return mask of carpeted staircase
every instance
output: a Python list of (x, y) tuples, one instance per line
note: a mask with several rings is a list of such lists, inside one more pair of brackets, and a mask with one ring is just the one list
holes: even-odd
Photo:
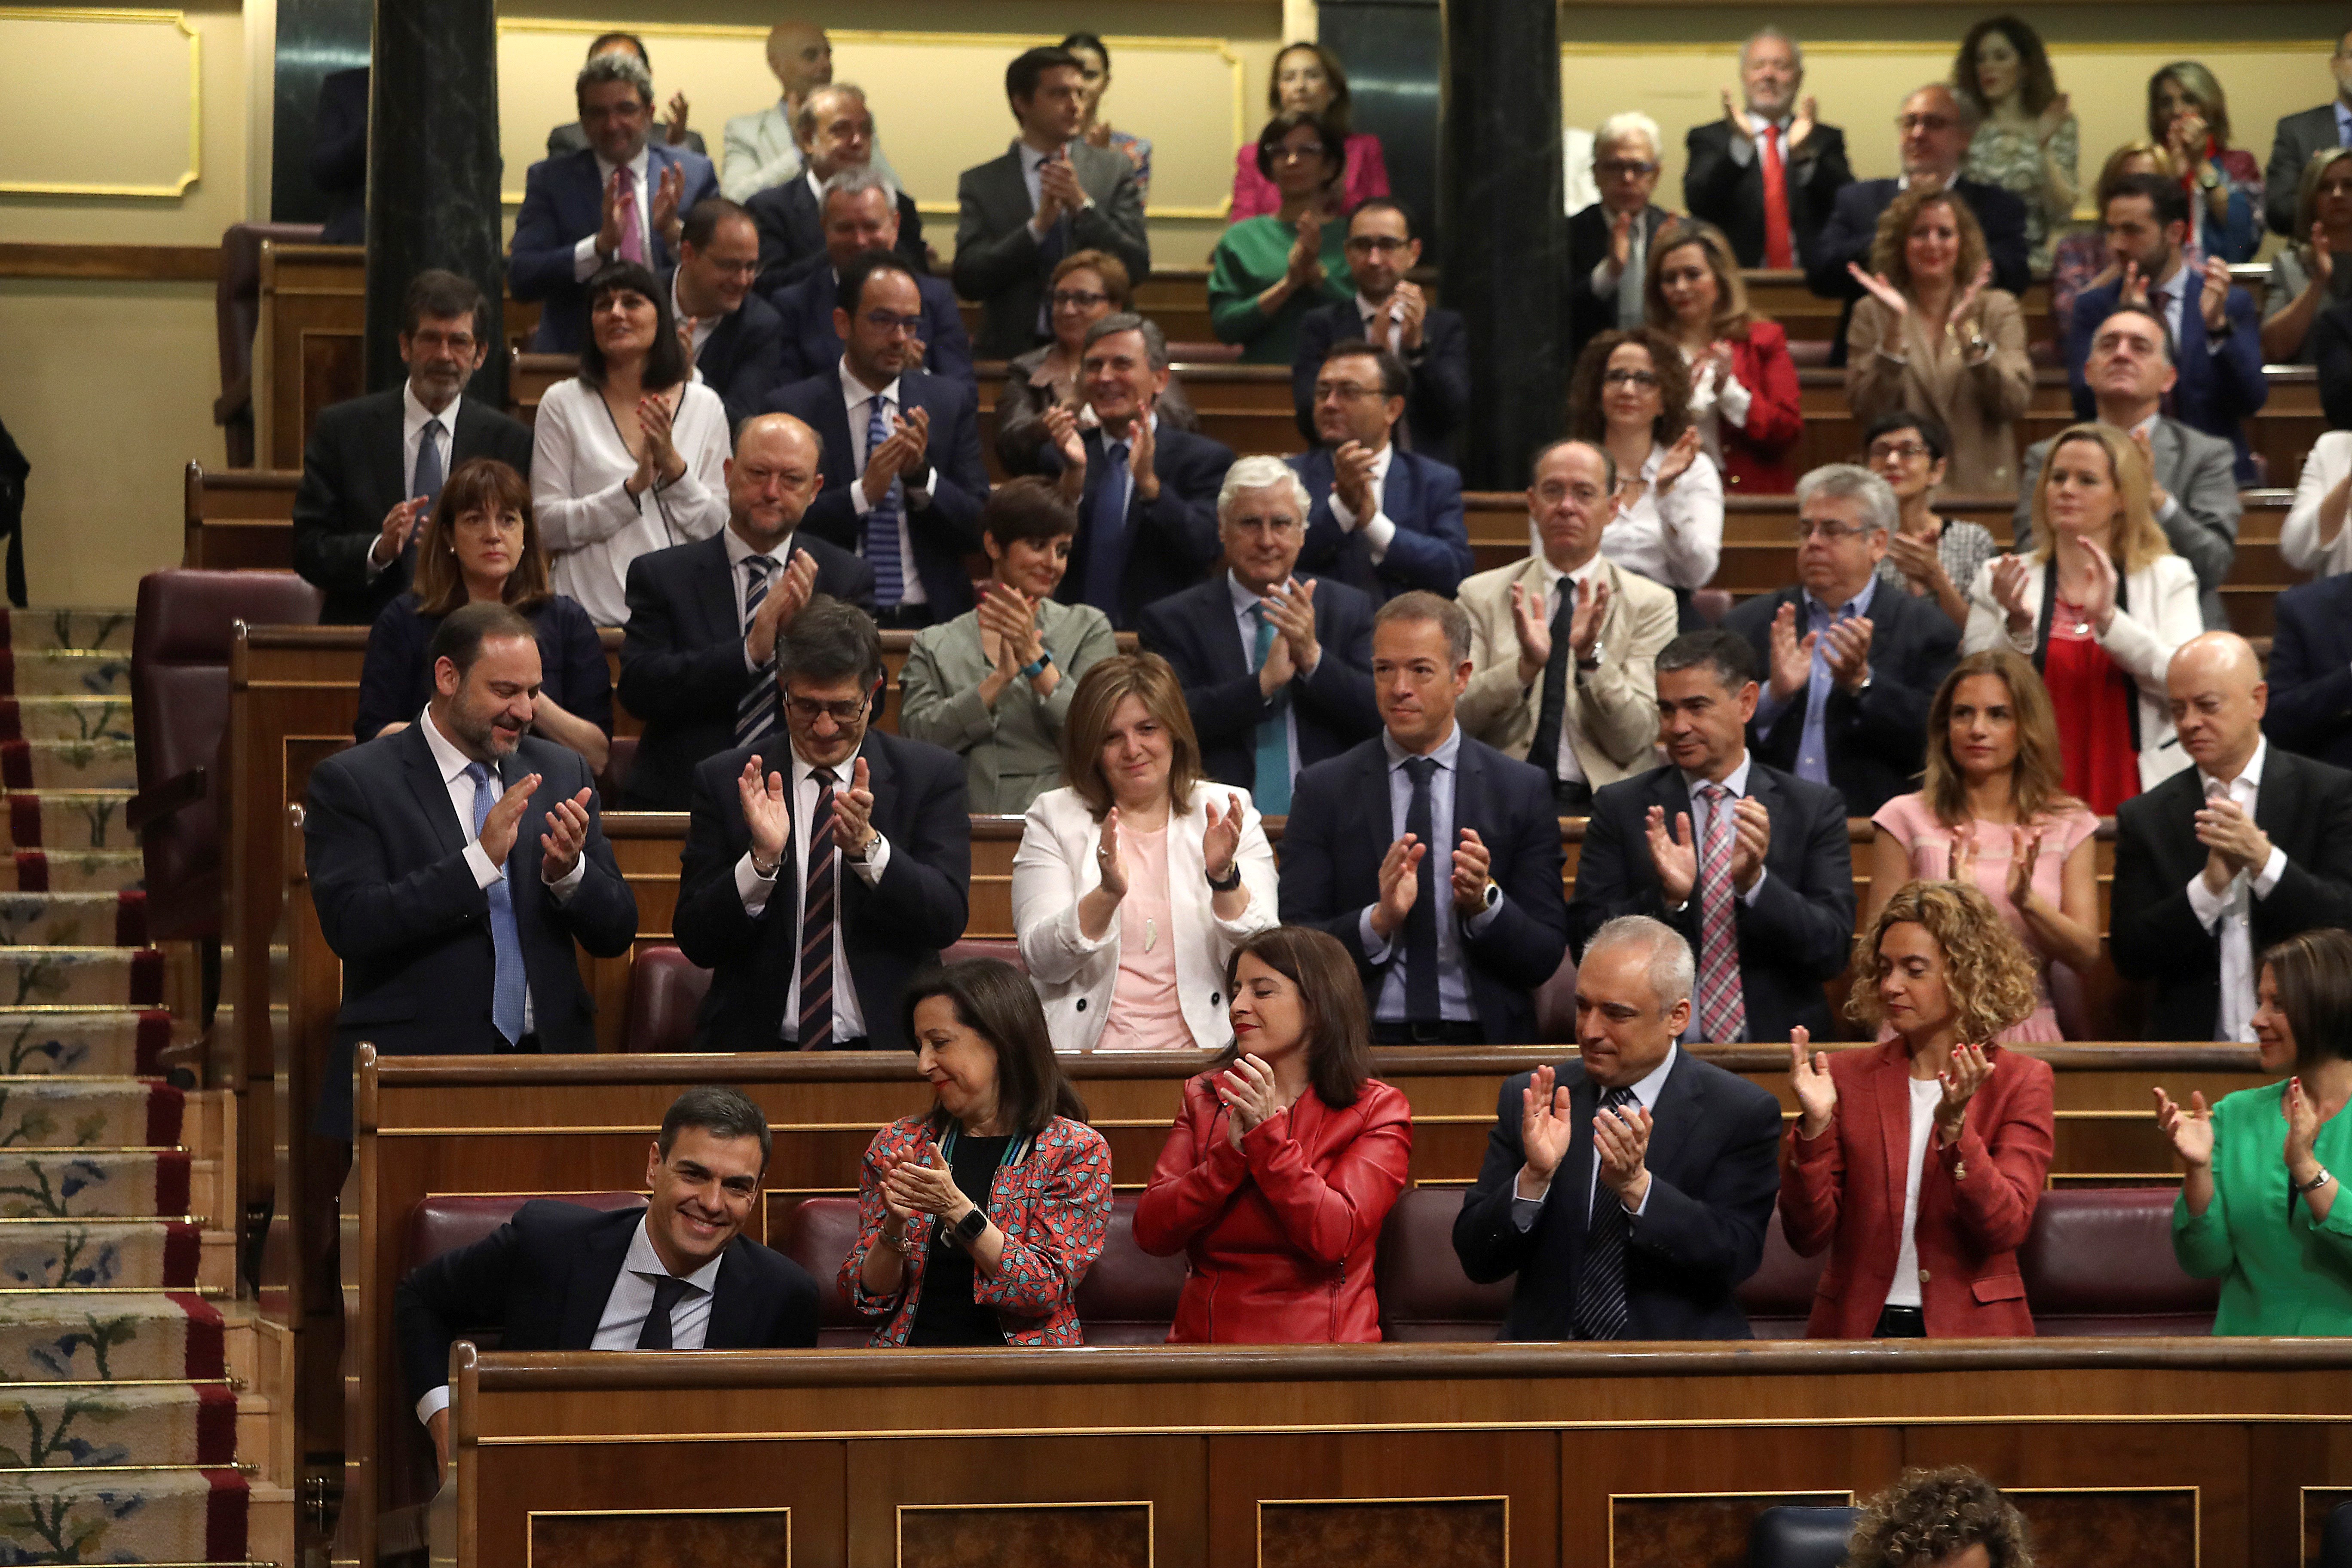
[(197, 1090), (194, 954), (148, 946), (138, 846), (122, 821), (135, 783), (129, 693), (130, 614), (118, 611), (0, 611), (0, 1564), (292, 1563), (291, 1445), (282, 1410), (286, 1338), (237, 1299), (234, 1258), (236, 1105), (226, 1090)]

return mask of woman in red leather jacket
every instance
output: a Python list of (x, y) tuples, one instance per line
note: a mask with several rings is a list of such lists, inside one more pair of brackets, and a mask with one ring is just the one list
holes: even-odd
[(1799, 381), (1784, 328), (1752, 310), (1734, 253), (1722, 233), (1711, 225), (1685, 219), (1663, 226), (1651, 244), (1645, 282), (1645, 322), (1681, 346), (1690, 376), (1692, 421), (1724, 478), (1726, 494), (1786, 494), (1795, 488), (1794, 454), (1804, 430)]
[(1188, 1276), (1170, 1337), (1171, 1342), (1285, 1343), (1374, 1342), (1381, 1339), (1372, 1261), (1384, 1218), (1406, 1180), (1411, 1144), (1410, 1107), (1402, 1092), (1370, 1078), (1369, 1019), (1354, 962), (1338, 940), (1320, 931), (1283, 925), (1240, 943), (1228, 964), (1229, 1016), (1236, 1038), (1213, 1067), (1187, 1083), (1184, 1104), (1133, 1218), (1135, 1240), (1151, 1255), (1187, 1254)]

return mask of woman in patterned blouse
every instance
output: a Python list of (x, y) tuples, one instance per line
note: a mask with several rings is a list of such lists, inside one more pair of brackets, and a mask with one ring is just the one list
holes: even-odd
[(868, 1147), (860, 1174), (860, 1236), (843, 1264), (839, 1281), (856, 1311), (881, 1321), (873, 1346), (1080, 1345), (1083, 1342), (1074, 1303), (1077, 1285), (1102, 1250), (1111, 1204), (1110, 1158), (1104, 1139), (1082, 1121), (1087, 1110), (1059, 1067), (1035, 993), (1019, 971), (999, 960), (957, 963), (916, 978), (903, 1003), (921, 1073), (936, 1090), (933, 1109), (883, 1127)]
[(2030, 267), (2037, 275), (2049, 269), (2053, 232), (2070, 220), (2079, 190), (2077, 171), (2079, 130), (2066, 94), (2058, 90), (2046, 50), (2035, 31), (2020, 17), (2005, 15), (1976, 24), (1960, 47), (1953, 72), (1953, 88), (1979, 120), (1961, 174), (1965, 178), (2006, 188), (2018, 195), (2026, 208)]

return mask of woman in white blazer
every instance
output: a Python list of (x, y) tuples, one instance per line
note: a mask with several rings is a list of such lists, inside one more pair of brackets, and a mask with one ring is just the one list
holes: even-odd
[(1107, 658), (1078, 680), (1063, 732), (1064, 777), (1074, 782), (1038, 796), (1028, 811), (1012, 877), (1013, 914), (1020, 949), (1058, 1050), (1223, 1048), (1231, 1039), (1224, 992), (1227, 958), (1242, 940), (1278, 923), (1276, 861), (1248, 793), (1207, 784), (1179, 681), (1163, 658), (1141, 653)]
[(2330, 431), (2320, 436), (2306, 456), (2289, 512), (2281, 529), (2280, 554), (2289, 566), (2310, 573), (2315, 579), (2352, 570), (2352, 529), (2346, 526), (2347, 508), (2352, 508), (2352, 431)]
[(2195, 572), (2169, 546), (2153, 514), (2148, 464), (2127, 435), (2108, 426), (2078, 424), (2057, 436), (2032, 499), (2033, 552), (1988, 561), (1973, 579), (1963, 653), (2003, 646), (2032, 658), (2050, 692), (2061, 737), (2064, 789), (2102, 816), (2188, 764), (2170, 720), (2166, 673), (2174, 649), (2203, 630)]

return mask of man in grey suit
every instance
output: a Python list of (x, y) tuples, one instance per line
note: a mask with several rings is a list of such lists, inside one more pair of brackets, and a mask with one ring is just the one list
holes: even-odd
[(1044, 294), (1054, 265), (1081, 247), (1102, 249), (1118, 258), (1138, 282), (1150, 273), (1150, 252), (1141, 197), (1132, 164), (1118, 151), (1095, 147), (1077, 137), (1087, 102), (1082, 68), (1076, 58), (1062, 48), (1030, 48), (1013, 61), (1006, 73), (1006, 92), (1022, 132), (1004, 155), (963, 172), (959, 182), (960, 217), (952, 279), (959, 295), (985, 304), (986, 314), (976, 349), (982, 358), (1010, 359), (1047, 338)]
[[(2162, 319), (2145, 306), (2119, 306), (2094, 329), (2084, 371), (2100, 423), (2128, 432), (2148, 457), (2154, 485), (2151, 504), (2174, 552), (2190, 563), (2200, 583), (2202, 618), (2208, 629), (2229, 629), (2220, 588), (2231, 571), (2241, 511), (2231, 443), (2161, 414), (2162, 399), (2178, 380), (2169, 334)], [(2033, 499), (2053, 440), (2030, 447), (2024, 457), (2014, 522), (2015, 549), (2021, 553), (2032, 547)]]
[[(801, 110), (814, 91), (834, 81), (833, 54), (827, 34), (814, 23), (794, 20), (772, 27), (766, 41), (766, 58), (782, 90), (778, 101), (755, 113), (732, 117), (725, 122), (720, 191), (730, 199), (746, 204), (757, 193), (786, 184), (804, 172), (804, 156), (796, 131)], [(871, 160), (897, 189), (904, 184), (877, 147)]]
[[(687, 149), (707, 158), (709, 150), (701, 134), (688, 128), (688, 103), (683, 92), (674, 92), (667, 103), (668, 120), (656, 126), (666, 145)], [(592, 143), (583, 124), (576, 119), (552, 126), (546, 140), (547, 156), (551, 159), (588, 149)], [(633, 55), (651, 75), (649, 57), (641, 39), (632, 33), (606, 33), (593, 41), (588, 51), (589, 59), (608, 51)]]
[(2337, 86), (2336, 97), (2329, 103), (2282, 118), (2277, 123), (2273, 143), (2265, 172), (2265, 208), (2269, 227), (2277, 234), (2291, 237), (2296, 212), (2299, 182), (2305, 167), (2313, 154), (2325, 149), (2352, 144), (2352, 30), (2347, 30), (2337, 40), (2331, 65)]

